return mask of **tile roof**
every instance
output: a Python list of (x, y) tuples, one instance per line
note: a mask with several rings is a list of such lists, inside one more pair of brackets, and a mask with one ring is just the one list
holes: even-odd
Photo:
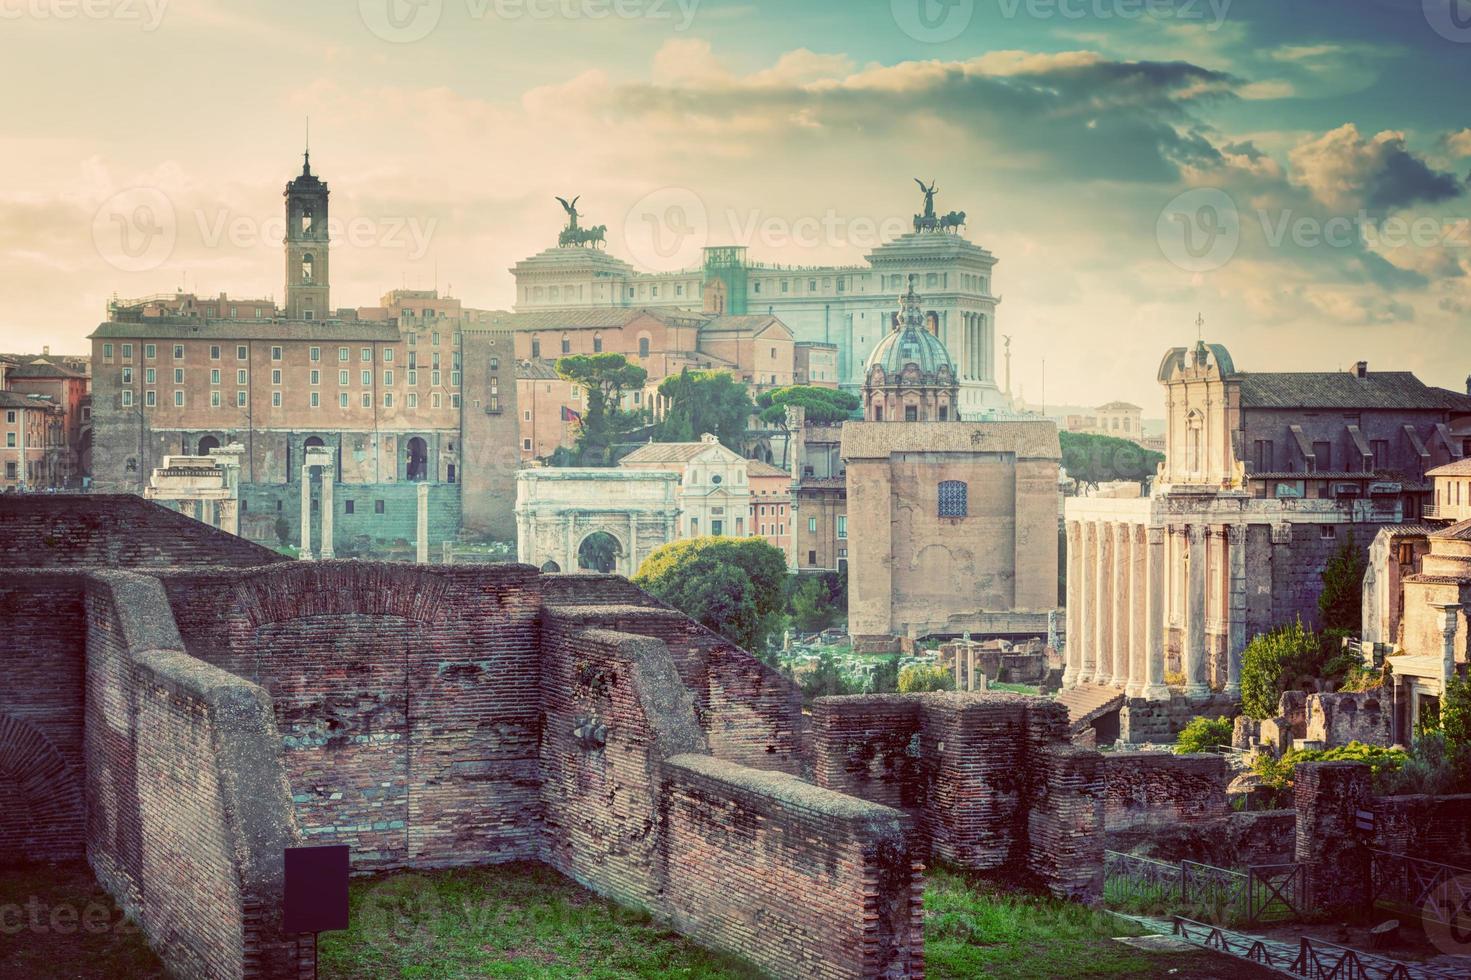
[(60, 407), (54, 402), (44, 398), (32, 397), (17, 392), (0, 390), (0, 407), (9, 409), (20, 408), (55, 410), (59, 411)]
[(1346, 371), (1332, 372), (1242, 373), (1237, 375), (1240, 381), (1242, 406), (1269, 408), (1402, 409), (1471, 411), (1471, 396), (1426, 385), (1410, 372), (1370, 372), (1363, 378)]
[(751, 460), (748, 464), (748, 475), (752, 477), (790, 477), (790, 472), (786, 470), (760, 460)]
[(524, 331), (567, 329), (609, 329), (623, 326), (646, 314), (666, 323), (687, 323), (698, 326), (705, 323), (711, 318), (707, 315), (685, 310), (657, 307), (600, 307), (584, 309), (553, 311), (536, 311), (506, 314), (491, 321), (495, 326), (505, 329)]
[(1426, 471), (1426, 477), (1432, 477), (1471, 476), (1471, 458), (1464, 458)]
[(649, 443), (639, 448), (623, 458), (620, 464), (635, 463), (678, 463), (687, 462), (710, 447), (703, 443)]
[(1431, 535), (1436, 538), (1464, 541), (1471, 541), (1471, 520), (1466, 520), (1448, 526), (1437, 531)]
[(109, 322), (101, 324), (89, 339), (109, 339), (114, 338), (172, 340), (215, 339), (231, 341), (270, 340), (293, 341), (363, 341), (396, 342), (402, 338), (398, 327), (393, 323), (354, 321), (315, 321), (197, 320), (180, 318), (149, 320), (134, 322)]
[(556, 372), (554, 363), (543, 359), (520, 360), (517, 365), (517, 380), (562, 380)]
[(57, 378), (84, 379), (86, 374), (61, 364), (44, 360), (28, 361), (21, 360), (7, 372), (10, 378), (17, 379), (53, 379)]

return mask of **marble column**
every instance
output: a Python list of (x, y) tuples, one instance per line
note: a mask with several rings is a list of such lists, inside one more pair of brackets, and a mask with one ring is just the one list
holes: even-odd
[(322, 473), (321, 524), (320, 558), (325, 559), (335, 558), (334, 537), (334, 476), (331, 465), (320, 467)]
[(239, 507), (238, 500), (221, 500), (219, 506), (220, 528), (230, 534), (239, 535)]
[(1205, 652), (1206, 629), (1207, 549), (1206, 526), (1192, 523), (1188, 529), (1189, 551), (1189, 573), (1186, 598), (1185, 655), (1186, 695), (1193, 698), (1209, 697), (1210, 692), (1206, 677), (1207, 666)]
[(1114, 587), (1112, 609), (1112, 626), (1113, 682), (1116, 687), (1127, 688), (1130, 678), (1130, 650), (1132, 626), (1131, 572), (1130, 525), (1116, 522), (1113, 526), (1113, 558)]
[(1096, 651), (1093, 625), (1095, 601), (1096, 555), (1094, 540), (1095, 523), (1078, 522), (1079, 559), (1077, 568), (1078, 576), (1076, 589), (1070, 588), (1070, 592), (1076, 596), (1078, 606), (1075, 633), (1070, 630), (1069, 645), (1077, 645), (1079, 666), (1076, 684), (1083, 685), (1092, 683), (1097, 674)]
[(299, 559), (304, 560), (312, 560), (311, 541), (311, 469), (310, 465), (303, 465), (301, 471), (301, 534)]
[(428, 520), (429, 500), (429, 483), (421, 482), (417, 485), (416, 530), (416, 561), (420, 564), (429, 564)]
[(1444, 700), (1450, 678), (1456, 676), (1456, 644), (1462, 607), (1458, 604), (1439, 604), (1443, 642), (1441, 675), (1442, 685), (1441, 696)]
[(1081, 563), (1081, 525), (1077, 522), (1067, 522), (1066, 527), (1066, 555), (1067, 586), (1065, 666), (1062, 684), (1064, 688), (1075, 686), (1081, 673), (1083, 643), (1079, 621), (1082, 588)]
[(967, 689), (973, 691), (977, 689), (976, 672), (976, 650), (974, 645), (968, 643), (966, 648), (967, 652)]
[(1095, 527), (1096, 553), (1094, 557), (1095, 580), (1093, 615), (1093, 636), (1096, 670), (1093, 683), (1107, 686), (1113, 683), (1112, 670), (1111, 634), (1109, 612), (1111, 603), (1112, 580), (1111, 571), (1112, 537), (1110, 524), (1100, 521)]
[(1227, 525), (1227, 539), (1229, 578), (1227, 605), (1227, 640), (1228, 648), (1226, 693), (1233, 697), (1240, 697), (1241, 662), (1246, 644), (1246, 610), (1247, 600), (1246, 565), (1247, 526), (1242, 524)]
[(1142, 698), (1145, 685), (1146, 662), (1147, 595), (1147, 551), (1144, 537), (1145, 529), (1142, 525), (1128, 525), (1129, 553), (1129, 590), (1130, 600), (1128, 606), (1129, 634), (1129, 679), (1126, 689), (1126, 695), (1131, 698)]
[(1169, 691), (1164, 682), (1165, 589), (1166, 577), (1169, 572), (1165, 554), (1165, 528), (1149, 526), (1146, 530), (1148, 547), (1148, 610), (1146, 620), (1146, 663), (1143, 696), (1150, 700), (1169, 700)]

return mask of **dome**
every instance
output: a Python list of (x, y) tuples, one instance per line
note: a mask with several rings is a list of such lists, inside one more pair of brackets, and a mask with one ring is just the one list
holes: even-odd
[(922, 376), (936, 377), (944, 367), (952, 378), (958, 373), (954, 362), (943, 342), (926, 327), (924, 315), (920, 308), (920, 298), (914, 290), (914, 277), (910, 276), (909, 290), (901, 299), (901, 311), (898, 324), (875, 347), (866, 364), (865, 373), (870, 375), (875, 367), (881, 367), (886, 378), (898, 378), (903, 374), (907, 365), (914, 364)]

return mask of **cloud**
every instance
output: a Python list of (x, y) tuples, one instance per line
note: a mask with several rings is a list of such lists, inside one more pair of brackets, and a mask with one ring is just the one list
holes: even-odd
[(1365, 208), (1377, 215), (1418, 203), (1432, 204), (1458, 197), (1464, 189), (1454, 175), (1435, 170), (1407, 149), (1404, 133), (1386, 130), (1366, 139), (1351, 122), (1298, 146), (1290, 155), (1294, 182), (1310, 190), (1315, 198), (1328, 206), (1350, 212)]

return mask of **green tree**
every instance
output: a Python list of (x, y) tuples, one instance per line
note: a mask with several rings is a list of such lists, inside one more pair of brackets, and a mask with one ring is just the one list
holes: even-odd
[(1323, 587), (1318, 599), (1318, 605), (1325, 630), (1342, 630), (1356, 635), (1362, 627), (1362, 589), (1367, 562), (1361, 550), (1356, 546), (1354, 535), (1350, 532), (1344, 544), (1327, 564), (1321, 576)]
[(1335, 687), (1348, 676), (1357, 658), (1342, 651), (1342, 632), (1315, 633), (1298, 621), (1290, 626), (1280, 626), (1253, 639), (1242, 654), (1241, 693), (1243, 713), (1252, 718), (1265, 719), (1276, 716), (1281, 694), (1288, 690), (1316, 690)]
[(883, 660), (875, 666), (870, 678), (868, 693), (879, 694), (896, 693), (899, 689), (899, 680), (901, 657), (897, 654)]
[(787, 568), (784, 553), (759, 538), (704, 537), (673, 542), (658, 549), (646, 558), (633, 582), (744, 649), (759, 655), (767, 654), (770, 638), (778, 623), (783, 605)]
[(955, 681), (953, 675), (937, 664), (927, 665), (919, 664), (905, 668), (899, 673), (898, 688), (901, 693), (912, 693), (955, 690)]
[(799, 682), (805, 698), (809, 700), (819, 697), (854, 694), (858, 692), (858, 685), (851, 681), (831, 654), (826, 652), (820, 654), (814, 670), (804, 676)]
[(668, 402), (668, 409), (656, 429), (654, 439), (660, 442), (691, 442), (708, 433), (716, 435), (724, 447), (742, 453), (749, 417), (755, 412), (746, 385), (739, 383), (729, 371), (691, 371), (686, 367), (677, 375), (670, 376), (660, 383), (658, 391)]
[[(793, 385), (774, 389), (758, 396), (755, 402), (761, 421), (776, 426), (787, 435), (786, 446), (790, 446), (790, 433), (787, 426), (787, 406), (803, 406), (808, 421), (823, 423), (841, 422), (851, 417), (861, 403), (859, 398), (851, 393), (822, 387)], [(788, 451), (784, 446), (782, 468), (788, 467)]]
[(583, 465), (612, 465), (612, 448), (618, 436), (637, 427), (641, 420), (640, 414), (621, 410), (622, 394), (642, 387), (647, 379), (647, 370), (629, 362), (624, 355), (613, 353), (565, 356), (556, 362), (555, 368), (558, 376), (580, 387), (586, 394), (587, 411), (581, 423), (576, 450)]
[(791, 576), (788, 581), (787, 612), (795, 629), (804, 632), (815, 632), (837, 625), (846, 623), (847, 609), (847, 570), (835, 573), (807, 573)]
[(1120, 481), (1138, 482), (1146, 489), (1164, 458), (1163, 454), (1145, 449), (1132, 441), (1110, 436), (1063, 431), (1059, 433), (1063, 465), (1069, 477), (1083, 485), (1095, 488), (1102, 483)]

